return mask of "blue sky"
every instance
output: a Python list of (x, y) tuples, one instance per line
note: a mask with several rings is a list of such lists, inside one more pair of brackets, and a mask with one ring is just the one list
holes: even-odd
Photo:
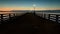
[(33, 4), (36, 4), (36, 7), (43, 8), (60, 8), (60, 0), (0, 0), (0, 8), (9, 7), (7, 8), (11, 7), (9, 8), (19, 7), (23, 7), (28, 8), (32, 7)]

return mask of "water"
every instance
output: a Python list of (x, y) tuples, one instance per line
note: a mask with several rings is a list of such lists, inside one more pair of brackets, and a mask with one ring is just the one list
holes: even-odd
[(60, 10), (47, 10), (43, 11), (39, 11), (42, 12), (53, 13), (60, 13)]

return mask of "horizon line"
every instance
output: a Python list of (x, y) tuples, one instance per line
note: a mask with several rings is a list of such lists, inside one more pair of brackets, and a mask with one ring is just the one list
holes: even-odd
[[(24, 11), (24, 10), (0, 10), (0, 11)], [(35, 11), (44, 11), (44, 10), (35, 10)], [(34, 11), (34, 10), (28, 10), (28, 11)], [(53, 10), (53, 9), (52, 9)], [(26, 11), (26, 10), (25, 10)]]

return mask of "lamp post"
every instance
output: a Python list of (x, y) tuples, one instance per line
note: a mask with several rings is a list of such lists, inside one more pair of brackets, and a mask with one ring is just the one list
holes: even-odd
[(35, 15), (35, 12), (36, 4), (33, 4), (33, 10), (34, 10), (33, 14)]

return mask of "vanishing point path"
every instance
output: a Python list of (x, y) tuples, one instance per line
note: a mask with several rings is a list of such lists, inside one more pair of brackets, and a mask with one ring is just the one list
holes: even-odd
[[(1, 24), (0, 27), (0, 34), (59, 34), (60, 30), (60, 24), (57, 23), (46, 19), (40, 17), (36, 15), (34, 15), (31, 13), (27, 13), (21, 16), (16, 17), (12, 22), (17, 24)], [(9, 22), (8, 21), (8, 23), (9, 23)]]

